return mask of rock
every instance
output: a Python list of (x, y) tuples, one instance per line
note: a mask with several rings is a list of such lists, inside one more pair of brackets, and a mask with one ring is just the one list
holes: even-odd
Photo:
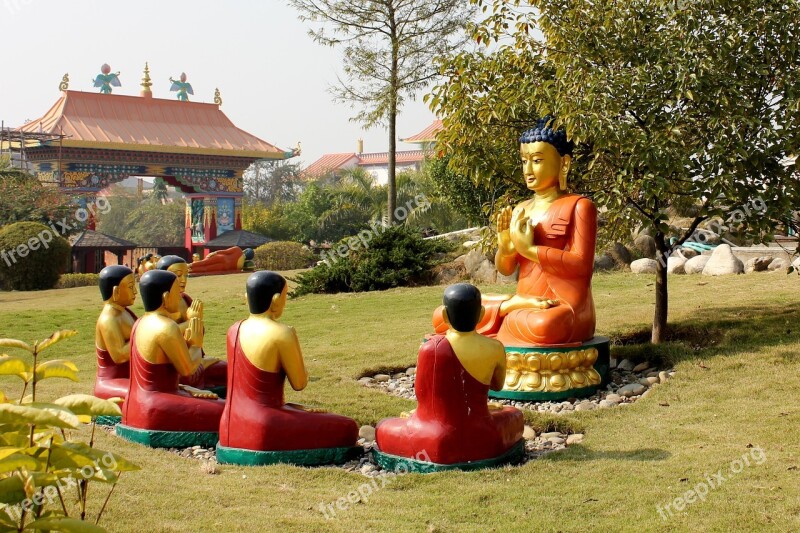
[(618, 268), (623, 269), (630, 265), (632, 258), (631, 252), (621, 243), (617, 242), (609, 246), (606, 251), (606, 255), (611, 257)]
[(714, 276), (733, 274), (740, 274), (744, 272), (744, 265), (741, 260), (734, 256), (730, 245), (726, 244), (720, 244), (713, 252), (703, 271), (703, 275)]
[(512, 275), (506, 276), (498, 272), (497, 271), (496, 278), (496, 283), (505, 284), (515, 283), (518, 281), (519, 269), (518, 267)]
[(645, 386), (639, 383), (632, 383), (622, 387), (618, 390), (618, 394), (627, 397), (636, 396), (641, 394), (645, 392), (646, 388)]
[(633, 247), (635, 252), (643, 258), (654, 259), (657, 251), (656, 249), (655, 240), (649, 235), (641, 234), (634, 239)]
[(696, 242), (702, 244), (706, 244), (710, 245), (719, 244), (721, 241), (721, 236), (713, 231), (701, 228), (697, 228), (689, 239), (693, 242)]
[(775, 257), (770, 263), (768, 267), (768, 271), (783, 271), (787, 270), (790, 265), (788, 261), (784, 258), (780, 257)]
[(358, 380), (359, 384), (366, 385), (370, 384), (375, 380), (371, 377), (363, 377)]
[(617, 368), (620, 370), (625, 371), (632, 371), (635, 367), (635, 366), (630, 360), (626, 359), (625, 359), (619, 363)]
[(688, 260), (689, 259), (697, 256), (701, 254), (697, 251), (693, 249), (689, 248), (681, 248), (680, 251), (681, 255)]
[(618, 362), (616, 358), (612, 357), (610, 359), (610, 369), (613, 369), (617, 367)]
[(800, 270), (800, 257), (797, 257), (792, 263), (792, 267), (796, 270)]
[(463, 243), (463, 247), (469, 249), (475, 248), (479, 243), (477, 242), (479, 241), (468, 240)]
[(667, 274), (685, 274), (684, 266), (687, 261), (685, 258), (678, 256), (670, 256), (667, 261)]
[(409, 376), (415, 376), (417, 369), (416, 367), (410, 367), (406, 370), (406, 374)]
[(360, 467), (360, 471), (363, 475), (367, 475), (373, 472), (377, 469), (374, 464), (368, 463), (366, 463)]
[(387, 374), (378, 374), (374, 376), (374, 381), (379, 383), (383, 383), (387, 382), (391, 379), (389, 375)]
[(616, 404), (622, 402), (623, 397), (617, 394), (610, 394), (605, 397), (605, 401), (607, 401)]
[(567, 436), (566, 443), (569, 447), (569, 445), (578, 444), (582, 442), (584, 438), (583, 434), (576, 433), (578, 434), (572, 434)]
[(596, 405), (593, 403), (589, 401), (584, 401), (575, 406), (574, 409), (576, 411), (585, 411), (592, 410), (596, 409)]
[(702, 273), (703, 270), (711, 257), (710, 255), (699, 255), (689, 259), (684, 265), (684, 270), (685, 274), (697, 274)]
[(767, 271), (773, 259), (772, 257), (766, 256), (761, 256), (755, 258), (749, 259), (744, 265), (744, 272), (747, 273), (758, 272), (762, 272)]
[(658, 375), (659, 383), (663, 384), (667, 381), (669, 377), (667, 372), (663, 371), (660, 371)]
[(609, 401), (605, 399), (599, 402), (599, 408), (604, 408), (602, 409), (614, 407), (618, 404), (617, 403)]
[(484, 259), (477, 269), (470, 274), (470, 279), (475, 282), (482, 283), (496, 283), (497, 271), (493, 262), (486, 259)]
[(523, 434), (523, 438), (526, 440), (532, 440), (536, 437), (536, 433), (534, 429), (531, 427), (527, 425), (524, 426)]
[(407, 375), (403, 372), (398, 372), (400, 373), (396, 373), (391, 376), (391, 379), (396, 380), (407, 377), (405, 376)]
[(633, 261), (630, 266), (632, 272), (638, 274), (655, 274), (657, 267), (657, 263), (654, 259), (644, 258)]
[(657, 377), (647, 377), (639, 380), (639, 383), (649, 387), (660, 382), (659, 378)]
[(540, 435), (540, 437), (544, 440), (548, 440), (552, 438), (560, 437), (562, 433), (558, 432), (545, 432)]
[(373, 426), (367, 425), (362, 425), (359, 430), (359, 438), (363, 438), (366, 441), (374, 441), (375, 439), (376, 430)]
[(438, 284), (447, 285), (461, 281), (467, 278), (467, 272), (462, 259), (460, 263), (456, 261), (451, 262), (438, 265), (433, 268), (433, 281)]
[(474, 249), (465, 255), (464, 265), (468, 276), (472, 277), (473, 275), (481, 266), (487, 259), (479, 250)]
[(616, 264), (614, 260), (609, 254), (603, 254), (596, 257), (594, 261), (594, 270), (595, 272), (611, 270), (615, 268)]
[(651, 367), (650, 366), (649, 362), (645, 361), (636, 365), (632, 370), (634, 372), (641, 372), (646, 370)]
[(550, 442), (555, 445), (560, 445), (565, 443), (565, 439), (561, 437), (552, 437), (548, 439), (546, 439)]

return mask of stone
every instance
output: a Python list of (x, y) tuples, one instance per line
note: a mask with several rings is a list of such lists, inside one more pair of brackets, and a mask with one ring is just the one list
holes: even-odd
[(390, 375), (386, 374), (378, 374), (374, 376), (374, 378), (375, 382), (382, 383), (388, 382), (391, 378)]
[(592, 410), (596, 409), (596, 405), (594, 403), (587, 401), (580, 403), (574, 407), (575, 412), (576, 411), (585, 411)]
[(572, 434), (567, 436), (566, 443), (567, 445), (580, 444), (583, 440), (585, 435), (578, 433), (574, 434)]
[(363, 377), (359, 379), (358, 382), (363, 385), (368, 385), (374, 382), (374, 379), (371, 377)]
[(407, 377), (405, 376), (407, 375), (403, 372), (398, 372), (400, 373), (396, 373), (391, 376), (391, 379), (396, 380)]
[(744, 272), (744, 263), (734, 255), (729, 244), (722, 244), (716, 247), (703, 271), (703, 275), (714, 276), (734, 274), (740, 274)]
[(360, 467), (360, 471), (363, 475), (367, 475), (377, 470), (376, 466), (370, 463), (366, 463)]
[(657, 263), (654, 259), (644, 258), (633, 261), (630, 266), (632, 272), (638, 274), (652, 274), (656, 273)]
[(705, 244), (712, 245), (721, 243), (721, 238), (719, 234), (713, 231), (706, 229), (701, 228), (697, 228), (692, 235), (690, 239), (692, 242), (696, 242), (701, 244)]
[(463, 247), (469, 249), (475, 248), (479, 243), (476, 241), (472, 240), (468, 240), (463, 243)]
[(560, 445), (565, 443), (565, 439), (561, 437), (552, 437), (548, 439), (546, 439), (550, 442), (555, 445)]
[(688, 260), (684, 258), (679, 256), (670, 256), (667, 261), (667, 274), (685, 274), (684, 266), (687, 261)]
[(475, 282), (480, 283), (496, 283), (497, 271), (493, 262), (486, 259), (484, 259), (477, 269), (470, 274), (470, 279)]
[(790, 265), (788, 261), (784, 258), (780, 257), (775, 257), (770, 263), (768, 267), (768, 271), (783, 271), (787, 270)]
[(618, 364), (617, 368), (622, 371), (632, 371), (635, 367), (635, 366), (630, 360), (626, 359), (624, 359)]
[(800, 257), (797, 257), (792, 263), (792, 267), (796, 270), (800, 270)]
[(519, 274), (519, 267), (511, 275), (507, 276), (497, 272), (496, 277), (496, 283), (504, 284), (517, 283)]
[(560, 432), (545, 432), (540, 435), (540, 439), (541, 438), (545, 440), (548, 440), (552, 438), (559, 437), (562, 435)]
[(605, 397), (605, 401), (611, 402), (615, 404), (622, 402), (623, 398), (618, 394), (610, 394)]
[(609, 254), (603, 254), (596, 257), (594, 261), (594, 272), (607, 271), (611, 270), (615, 268), (616, 264), (614, 260)]
[(684, 265), (684, 274), (698, 274), (703, 272), (703, 270), (711, 257), (710, 255), (698, 255), (689, 259)]
[(453, 260), (453, 262), (437, 265), (433, 270), (433, 281), (438, 284), (447, 285), (461, 281), (467, 278), (467, 272), (463, 262), (459, 263)]
[(744, 273), (762, 272), (767, 271), (773, 259), (772, 257), (766, 256), (759, 256), (761, 257), (752, 258), (747, 261), (744, 265)]
[(638, 382), (643, 385), (649, 387), (660, 382), (659, 378), (657, 377), (647, 377), (639, 380)]
[(650, 235), (641, 234), (634, 239), (633, 248), (634, 250), (641, 258), (654, 259), (657, 251), (655, 241)]
[(359, 437), (364, 439), (366, 441), (374, 441), (375, 439), (376, 430), (373, 426), (367, 425), (362, 425), (359, 430)]
[(641, 394), (645, 392), (646, 388), (645, 386), (639, 383), (632, 383), (622, 387), (618, 390), (618, 394), (627, 397), (636, 396)]
[(598, 406), (603, 409), (615, 407), (618, 404), (604, 399), (599, 402)]
[(616, 358), (612, 357), (610, 359), (610, 369), (613, 369), (617, 367), (618, 362)]
[(534, 429), (531, 427), (527, 425), (524, 426), (523, 434), (523, 438), (526, 440), (532, 440), (536, 437), (536, 433)]
[(417, 370), (416, 367), (410, 367), (406, 370), (406, 374), (409, 376), (415, 376)]
[(689, 248), (681, 248), (680, 251), (681, 255), (688, 260), (689, 259), (697, 256), (701, 254), (697, 251), (693, 249)]
[(658, 373), (659, 382), (663, 384), (664, 383), (669, 379), (669, 376), (667, 372), (663, 371), (662, 371)]
[(623, 269), (630, 265), (632, 261), (632, 257), (631, 253), (626, 246), (619, 242), (615, 242), (606, 249), (606, 254), (612, 258), (617, 267)]
[(482, 254), (478, 249), (474, 249), (467, 253), (464, 261), (464, 265), (466, 269), (468, 276), (472, 277), (475, 272), (480, 268), (483, 262), (487, 260), (484, 254)]
[(632, 370), (634, 372), (641, 372), (646, 370), (650, 368), (650, 363), (645, 361), (636, 365)]

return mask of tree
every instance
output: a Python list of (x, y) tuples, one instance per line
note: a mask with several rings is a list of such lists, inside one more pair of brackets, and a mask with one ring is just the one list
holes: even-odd
[[(784, 164), (788, 156), (798, 153), (800, 128), (800, 2), (765, 0), (676, 2), (672, 0), (620, 2), (610, 1), (533, 0), (529, 1), (475, 0), (476, 4), (491, 14), (473, 29), (476, 40), (493, 46), (477, 53), (454, 55), (443, 68), (447, 79), (430, 95), (432, 107), (447, 118), (438, 140), (452, 149), (454, 170), (473, 171), (477, 180), (493, 180), (516, 164), (516, 135), (536, 117), (552, 115), (578, 145), (573, 172), (578, 178), (576, 187), (607, 209), (606, 236), (629, 236), (634, 225), (651, 228), (659, 254), (652, 342), (664, 340), (668, 309), (666, 259), (676, 247), (695, 237), (698, 226), (714, 221), (758, 242), (769, 240), (778, 223), (787, 220), (800, 201), (800, 184), (793, 167)], [(669, 212), (692, 205), (693, 217), (684, 229), (668, 226)]]
[(126, 229), (122, 237), (133, 242), (142, 247), (153, 246), (183, 246), (185, 215), (185, 207), (182, 203), (176, 202), (161, 204), (156, 198), (151, 197), (141, 203), (129, 213), (126, 219)]
[(258, 160), (246, 170), (243, 177), (245, 197), (250, 200), (261, 202), (268, 206), (272, 206), (275, 202), (290, 202), (295, 200), (302, 189), (302, 182), (299, 165), (282, 161)]
[(166, 182), (162, 178), (156, 177), (153, 183), (153, 195), (160, 203), (165, 204), (168, 198), (168, 191)]
[(437, 73), (435, 59), (449, 53), (463, 44), (463, 29), (475, 10), (465, 0), (431, 0), (427, 2), (411, 0), (290, 0), (290, 4), (298, 9), (302, 20), (326, 23), (333, 27), (329, 33), (324, 27), (310, 30), (310, 35), (320, 44), (344, 47), (344, 79), (332, 90), (335, 99), (363, 108), (354, 118), (366, 128), (376, 125), (388, 126), (389, 146), (387, 208), (390, 224), (396, 220), (395, 211), (397, 204), (396, 175), (396, 119), (406, 97), (413, 99), (418, 91), (428, 86)]

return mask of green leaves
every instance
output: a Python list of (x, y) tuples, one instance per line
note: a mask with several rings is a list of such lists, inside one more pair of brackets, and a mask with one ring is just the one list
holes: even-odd
[(33, 369), (31, 364), (20, 357), (3, 355), (0, 358), (0, 375), (10, 375), (19, 377), (26, 382), (31, 379)]
[(0, 424), (21, 424), (19, 423), (55, 428), (74, 428), (78, 426), (79, 422), (76, 416), (63, 409), (54, 409), (58, 406), (46, 407), (38, 407), (37, 404), (22, 405), (6, 404), (0, 404)]
[(61, 330), (54, 332), (51, 336), (35, 345), (37, 352), (41, 352), (53, 345), (67, 338), (77, 335), (78, 332), (74, 330)]
[(66, 360), (53, 360), (37, 365), (35, 373), (37, 381), (39, 381), (50, 378), (63, 378), (78, 382), (79, 379), (77, 374), (78, 370), (75, 364)]
[(57, 399), (52, 403), (66, 408), (76, 415), (86, 415), (94, 417), (101, 416), (121, 416), (121, 408), (114, 402), (98, 398), (94, 396), (83, 394), (74, 394)]
[(34, 521), (27, 526), (24, 530), (58, 531), (64, 533), (105, 533), (105, 529), (99, 526), (80, 520), (74, 518), (58, 517), (49, 517)]

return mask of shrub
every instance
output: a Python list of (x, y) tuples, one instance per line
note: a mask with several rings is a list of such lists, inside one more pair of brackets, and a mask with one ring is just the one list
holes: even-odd
[(441, 254), (448, 251), (453, 246), (441, 239), (424, 240), (417, 230), (403, 226), (392, 226), (372, 235), (372, 239), (367, 247), (360, 246), (361, 242), (351, 238), (341, 241), (333, 250), (345, 246), (349, 250), (344, 257), (333, 255), (324, 263), (307, 272), (300, 273), (295, 280), (298, 284), (292, 294), (296, 296), (311, 293), (357, 292), (386, 289), (403, 286), (413, 286), (431, 282), (431, 272), (437, 261), (441, 260)]
[(68, 242), (45, 225), (34, 222), (19, 222), (3, 227), (0, 231), (0, 286), (9, 290), (40, 290), (53, 288), (59, 280), (59, 275), (66, 270), (70, 256), (70, 246)]
[(97, 286), (99, 283), (99, 274), (70, 273), (61, 275), (57, 284), (56, 288), (60, 289), (80, 287), (91, 286)]
[(258, 247), (255, 251), (254, 261), (256, 270), (275, 270), (273, 271), (302, 269), (307, 268), (315, 262), (315, 256), (309, 249), (300, 243), (288, 241), (277, 241), (268, 243)]
[[(74, 336), (76, 331), (61, 329), (42, 341), (31, 345), (16, 339), (0, 339), (0, 347), (20, 349), (28, 352), (25, 357), (0, 355), (0, 376), (16, 376), (24, 382), (20, 399), (12, 401), (0, 392), (0, 416), (4, 422), (0, 428), (0, 435), (4, 448), (0, 478), (0, 500), (4, 504), (0, 519), (0, 529), (4, 531), (42, 530), (53, 531), (105, 531), (82, 520), (89, 520), (87, 501), (88, 487), (100, 484), (109, 484), (107, 502), (122, 472), (138, 470), (137, 466), (114, 454), (94, 448), (94, 425), (98, 416), (121, 416), (121, 410), (115, 402), (84, 394), (73, 394), (44, 403), (39, 391), (41, 381), (53, 378), (65, 378), (78, 382), (77, 368), (70, 360), (50, 360), (43, 362), (41, 352), (62, 340)], [(91, 436), (89, 444), (72, 439), (65, 430), (78, 428), (83, 423), (91, 423)], [(99, 508), (94, 524), (99, 522), (106, 507), (105, 503)], [(77, 492), (77, 502), (73, 505), (74, 497), (73, 486)]]

